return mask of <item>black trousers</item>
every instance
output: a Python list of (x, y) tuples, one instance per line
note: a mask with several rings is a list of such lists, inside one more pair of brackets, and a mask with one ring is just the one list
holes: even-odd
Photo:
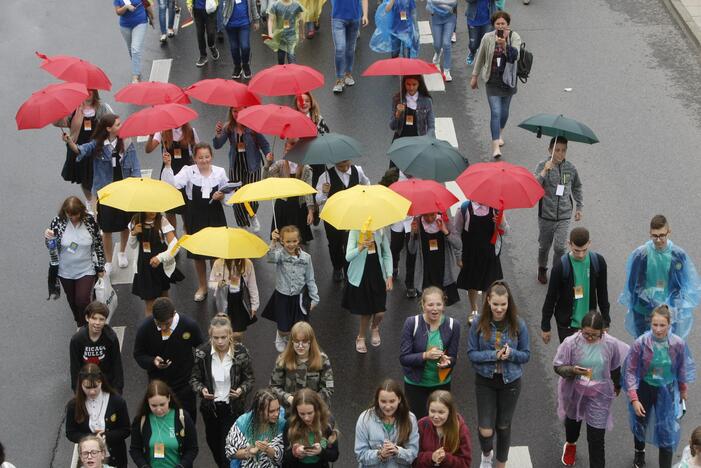
[[(605, 429), (595, 428), (587, 424), (587, 438), (590, 463), (590, 468), (605, 468)], [(582, 421), (577, 421), (569, 418), (565, 418), (566, 441), (571, 444), (576, 443), (579, 437), (582, 423)]]
[(417, 420), (418, 420), (427, 415), (428, 411), (427, 406), (427, 401), (431, 393), (437, 390), (443, 390), (450, 391), (450, 382), (442, 385), (431, 387), (427, 387), (419, 386), (408, 383), (405, 380), (404, 385), (405, 394), (410, 406), (410, 411), (415, 415)]
[(390, 245), (393, 261), (393, 269), (398, 270), (399, 261), (402, 249), (405, 249), (406, 253), (405, 260), (405, 287), (408, 289), (414, 288), (414, 273), (416, 258), (416, 254), (410, 254), (407, 246), (409, 237), (409, 233), (399, 232), (395, 232), (391, 230)]
[(345, 259), (345, 254), (348, 238), (348, 231), (342, 230), (338, 230), (328, 223), (324, 221), (324, 227), (328, 243), (328, 248), (331, 261), (334, 270), (347, 269), (347, 263)]
[(209, 411), (202, 411), (202, 415), (205, 426), (205, 435), (207, 444), (211, 451), (216, 464), (218, 468), (229, 468), (230, 464), (225, 454), (225, 447), (227, 435), (239, 415), (233, 414), (227, 403), (221, 402), (215, 402), (216, 414)]
[[(197, 414), (196, 395), (189, 386), (190, 385), (186, 385), (178, 388), (174, 387), (171, 387), (182, 407), (190, 416), (195, 425), (197, 421)], [(171, 383), (165, 382), (169, 385)]]
[[(638, 398), (648, 415), (657, 402), (658, 388), (648, 384), (643, 380), (641, 380), (637, 392)], [(671, 468), (672, 464), (673, 452), (673, 447), (659, 447), (659, 468)], [(645, 440), (640, 440), (634, 437), (634, 445), (636, 450), (641, 451), (645, 450), (646, 443)], [(643, 417), (636, 417), (641, 424), (645, 424), (647, 416)]]
[(567, 337), (568, 337), (576, 333), (579, 329), (571, 327), (562, 327), (559, 325), (557, 325), (558, 337), (561, 344)]
[(199, 51), (201, 57), (207, 57), (207, 46), (214, 47), (215, 43), (216, 25), (216, 12), (208, 15), (205, 9), (193, 9), (193, 18), (196, 28), (196, 32)]

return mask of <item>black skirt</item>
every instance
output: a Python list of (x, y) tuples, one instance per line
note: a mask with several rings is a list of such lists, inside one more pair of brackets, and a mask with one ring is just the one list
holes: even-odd
[(135, 273), (132, 284), (132, 293), (144, 300), (152, 300), (161, 296), (163, 292), (170, 289), (170, 284), (182, 281), (185, 277), (176, 267), (170, 278), (165, 274), (162, 263), (156, 268), (152, 268), (148, 262), (143, 262), (139, 260), (137, 273)]
[(247, 327), (257, 321), (257, 316), (250, 317), (249, 313), (246, 311), (243, 305), (242, 296), (241, 292), (235, 293), (229, 292), (227, 300), (227, 314), (230, 319), (232, 326), (234, 332), (241, 332), (246, 331)]
[(132, 216), (130, 213), (111, 207), (99, 203), (98, 200), (97, 209), (97, 220), (100, 228), (103, 232), (108, 233), (120, 232), (127, 229)]
[(309, 322), (309, 315), (304, 313), (301, 306), (301, 294), (290, 296), (283, 294), (275, 290), (263, 311), (262, 316), (267, 319), (277, 323), (277, 330), (284, 332), (289, 332), (294, 324), (301, 321)]
[(360, 315), (370, 315), (386, 311), (386, 283), (383, 277), (378, 254), (368, 254), (360, 284), (356, 287), (347, 282), (344, 291), (342, 302), (342, 306), (353, 314)]
[(306, 203), (300, 205), (297, 197), (292, 197), (286, 200), (281, 199), (275, 200), (274, 209), (275, 215), (271, 224), (271, 233), (276, 227), (275, 222), (279, 231), (282, 227), (289, 225), (294, 225), (300, 230), (302, 244), (313, 240), (313, 235), (310, 227), (307, 223), (307, 215), (308, 211)]
[(88, 157), (79, 162), (75, 160), (77, 156), (70, 148), (67, 148), (66, 157), (62, 170), (61, 175), (64, 180), (68, 182), (81, 184), (82, 188), (88, 191), (92, 190), (93, 178), (93, 159)]

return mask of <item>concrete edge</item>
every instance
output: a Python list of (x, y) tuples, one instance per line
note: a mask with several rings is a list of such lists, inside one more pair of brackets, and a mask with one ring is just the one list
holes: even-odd
[(672, 16), (679, 24), (693, 42), (699, 47), (701, 47), (701, 27), (696, 23), (688, 10), (683, 4), (681, 0), (661, 0), (670, 12)]

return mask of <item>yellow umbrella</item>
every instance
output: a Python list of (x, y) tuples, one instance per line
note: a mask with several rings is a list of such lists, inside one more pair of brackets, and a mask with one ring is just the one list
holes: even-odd
[(166, 182), (154, 179), (129, 177), (120, 181), (114, 182), (109, 184), (98, 191), (99, 203), (108, 206), (129, 212), (163, 212), (184, 205), (183, 197), (180, 191)]
[(180, 246), (192, 253), (211, 257), (228, 259), (247, 258), (259, 258), (266, 254), (269, 249), (268, 245), (257, 236), (239, 228), (217, 227), (207, 227), (192, 235), (183, 235), (172, 250), (173, 255)]
[(374, 231), (406, 218), (411, 202), (385, 186), (379, 185), (357, 185), (351, 188), (336, 193), (327, 200), (320, 216), (324, 221), (328, 222), (337, 229), (348, 230)]

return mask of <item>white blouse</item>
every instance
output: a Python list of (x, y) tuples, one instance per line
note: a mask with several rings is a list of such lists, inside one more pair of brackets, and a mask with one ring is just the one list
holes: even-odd
[(222, 167), (211, 165), (211, 172), (209, 176), (203, 177), (196, 165), (190, 165), (182, 168), (176, 176), (173, 173), (172, 167), (165, 167), (161, 174), (161, 179), (179, 189), (185, 188), (188, 200), (192, 200), (192, 194), (193, 186), (200, 186), (203, 198), (210, 198), (213, 193), (213, 188), (218, 186), (220, 187), (228, 183), (228, 178), (226, 172)]

